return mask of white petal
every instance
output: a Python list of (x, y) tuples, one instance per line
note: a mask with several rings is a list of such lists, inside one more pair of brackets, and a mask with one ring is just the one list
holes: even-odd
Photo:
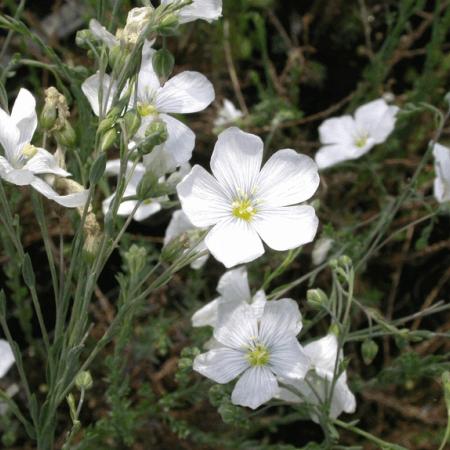
[(214, 88), (209, 80), (203, 75), (197, 72), (185, 71), (175, 76), (166, 82), (164, 86), (158, 91), (157, 95), (156, 106), (158, 111), (166, 113), (192, 113), (202, 111), (214, 100), (215, 96)]
[(259, 338), (266, 346), (271, 346), (286, 340), (286, 336), (294, 337), (300, 332), (302, 325), (302, 317), (300, 313), (298, 305), (294, 300), (285, 298), (280, 300), (272, 301), (268, 301), (265, 306), (263, 315), (260, 321), (259, 334)]
[(21, 186), (29, 185), (34, 178), (33, 173), (27, 170), (18, 169), (14, 169), (6, 158), (0, 156), (0, 177), (11, 183)]
[(2, 378), (8, 371), (15, 361), (14, 355), (11, 348), (10, 344), (6, 340), (0, 339), (0, 378)]
[(197, 356), (194, 361), (193, 368), (196, 371), (218, 383), (224, 384), (232, 380), (248, 368), (249, 364), (245, 357), (245, 354), (236, 350), (228, 348), (216, 348)]
[(217, 341), (228, 347), (238, 350), (247, 351), (249, 346), (258, 335), (258, 325), (257, 318), (253, 309), (248, 304), (244, 304), (235, 309), (235, 311), (229, 316), (228, 320), (218, 325), (214, 331), (214, 336)]
[(107, 161), (105, 169), (105, 174), (108, 175), (119, 175), (120, 171), (120, 168), (121, 164), (120, 159), (113, 159), (115, 160), (111, 160)]
[(135, 213), (133, 217), (133, 219), (139, 222), (144, 220), (160, 211), (162, 208), (161, 204), (158, 201), (154, 200), (148, 200), (146, 204), (145, 202), (140, 206), (139, 206)]
[(165, 246), (174, 239), (187, 231), (195, 228), (186, 215), (182, 210), (177, 210), (173, 212), (172, 217), (166, 230), (164, 240), (164, 246)]
[(346, 382), (343, 381), (341, 376), (336, 383), (334, 389), (330, 407), (330, 416), (333, 418), (337, 418), (342, 412), (351, 413), (355, 412), (356, 408), (356, 400), (354, 395), (349, 388)]
[(279, 377), (293, 379), (302, 379), (305, 377), (311, 366), (311, 362), (310, 360), (298, 342), (294, 335), (290, 337), (286, 335), (285, 339), (280, 339), (275, 345), (270, 346), (270, 367)]
[(191, 318), (193, 327), (210, 326), (215, 326), (217, 321), (217, 317), (218, 299), (216, 299), (208, 303), (193, 314), (192, 319)]
[(333, 245), (334, 241), (332, 238), (322, 237), (316, 241), (314, 248), (312, 252), (312, 261), (315, 266), (322, 264), (325, 260), (329, 252)]
[[(179, 19), (180, 23), (185, 23), (197, 20), (198, 19), (202, 19), (210, 22), (219, 18), (222, 14), (222, 0), (194, 0), (192, 4), (185, 7), (180, 10), (178, 14)], [(173, 0), (162, 0), (161, 4), (167, 4), (173, 2)]]
[(434, 164), (436, 176), (434, 183), (434, 194), (438, 202), (445, 202), (450, 201), (450, 149), (444, 146), (436, 143), (433, 149), (433, 153), (435, 160)]
[(332, 332), (323, 337), (310, 343), (305, 346), (305, 352), (309, 357), (313, 365), (321, 376), (332, 378), (336, 362), (338, 347), (338, 342), (336, 337)]
[(102, 115), (104, 115), (111, 109), (112, 101), (117, 89), (116, 84), (112, 80), (108, 74), (104, 74), (101, 78), (100, 73), (96, 73), (84, 81), (81, 87), (83, 92), (88, 100), (95, 115), (100, 116), (100, 109), (102, 109)]
[(399, 109), (397, 106), (389, 106), (384, 99), (379, 99), (368, 103), (358, 108), (355, 113), (355, 119), (357, 127), (360, 131), (365, 131), (374, 139), (374, 143), (377, 144), (384, 142), (394, 129), (396, 120), (395, 117)]
[(110, 49), (119, 44), (119, 40), (95, 19), (91, 19), (89, 23), (89, 28), (92, 33), (94, 37), (102, 42)]
[(211, 254), (228, 268), (255, 260), (265, 252), (260, 238), (254, 228), (246, 221), (233, 218), (229, 218), (221, 221), (211, 229), (205, 239), (205, 242)]
[(254, 296), (250, 304), (254, 311), (258, 319), (259, 319), (263, 316), (264, 310), (267, 300), (265, 293), (263, 290), (258, 290)]
[(24, 166), (23, 169), (28, 170), (36, 174), (52, 174), (64, 177), (70, 176), (70, 174), (59, 166), (57, 161), (55, 157), (50, 153), (44, 149), (40, 148), (36, 148), (37, 152)]
[(33, 181), (30, 183), (32, 187), (46, 197), (65, 207), (73, 208), (77, 207), (81, 207), (85, 205), (88, 197), (88, 191), (86, 190), (80, 192), (67, 195), (60, 195), (55, 191), (44, 181), (38, 177), (34, 177)]
[(236, 384), (231, 397), (233, 403), (238, 405), (245, 406), (255, 409), (274, 398), (278, 394), (279, 390), (278, 384), (275, 377), (267, 367), (262, 366), (249, 368), (243, 375), (242, 375)]
[(259, 174), (263, 155), (263, 142), (258, 136), (241, 131), (238, 127), (231, 127), (219, 134), (211, 159), (211, 168), (214, 175), (222, 186), (226, 188), (229, 195), (234, 201), (237, 196), (247, 195), (250, 196), (252, 193)]
[(8, 161), (14, 162), (20, 157), (21, 148), (19, 144), (20, 138), (20, 133), (14, 121), (4, 110), (0, 108), (0, 144), (4, 147), (5, 155)]
[(153, 67), (153, 62), (152, 62), (155, 50), (148, 46), (150, 44), (144, 44), (141, 66), (138, 76), (137, 97), (139, 101), (146, 103), (151, 103), (156, 93), (161, 87), (159, 79)]
[(223, 301), (238, 302), (249, 302), (251, 298), (250, 288), (249, 287), (247, 271), (245, 267), (241, 267), (226, 272), (220, 279), (216, 290), (221, 294)]
[(275, 250), (282, 251), (296, 248), (312, 241), (316, 235), (318, 224), (318, 220), (314, 208), (308, 205), (281, 207), (258, 211), (253, 221), (254, 227), (264, 242), (271, 248)]
[(256, 195), (263, 203), (263, 207), (270, 206), (284, 206), (291, 205), (303, 202), (309, 199), (316, 191), (320, 182), (317, 165), (310, 157), (298, 153), (290, 149), (284, 149), (277, 152), (270, 158), (264, 166), (258, 178)]
[(366, 145), (361, 148), (359, 148), (352, 144), (347, 144), (343, 145), (339, 144), (335, 145), (327, 145), (320, 148), (314, 157), (319, 169), (325, 169), (344, 161), (357, 159), (369, 151), (374, 145), (373, 139), (369, 138)]
[(325, 120), (319, 127), (319, 132), (320, 142), (323, 144), (349, 144), (353, 143), (358, 131), (356, 127), (355, 120), (349, 115), (338, 117)]
[(193, 224), (198, 227), (206, 227), (212, 225), (229, 216), (231, 211), (231, 199), (228, 198), (215, 178), (210, 175), (205, 169), (195, 164), (191, 171), (177, 187), (177, 191), (183, 210)]
[(27, 90), (22, 88), (19, 92), (11, 112), (11, 118), (15, 123), (20, 133), (19, 145), (20, 149), (24, 144), (30, 143), (37, 126), (36, 103), (34, 96)]

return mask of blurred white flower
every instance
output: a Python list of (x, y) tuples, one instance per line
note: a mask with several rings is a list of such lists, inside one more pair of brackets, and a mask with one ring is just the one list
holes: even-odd
[(11, 348), (10, 344), (6, 340), (0, 339), (0, 378), (6, 375), (9, 369), (11, 368), (15, 361), (14, 355)]
[[(176, 210), (173, 214), (170, 222), (166, 230), (164, 241), (164, 246), (166, 246), (172, 241), (182, 235), (186, 234), (192, 247), (198, 239), (198, 230), (189, 220), (182, 210)], [(209, 256), (208, 254), (199, 257), (190, 264), (193, 269), (200, 269), (206, 262)], [(205, 244), (203, 239), (194, 249), (199, 253), (207, 250), (206, 244)]]
[(345, 115), (337, 118), (326, 119), (319, 128), (319, 135), (322, 146), (318, 151), (315, 157), (319, 169), (324, 169), (344, 161), (357, 159), (368, 152), (374, 146), (384, 142), (395, 128), (396, 115), (400, 108), (393, 106), (389, 106), (384, 99), (379, 99), (368, 103), (358, 108), (353, 117), (349, 115)]
[[(136, 196), (138, 186), (146, 172), (146, 167), (140, 163), (136, 164), (133, 171), (133, 163), (129, 162), (128, 163), (125, 176), (130, 178), (124, 192), (123, 198)], [(137, 221), (142, 221), (154, 214), (163, 209), (160, 202), (168, 199), (165, 197), (160, 197), (160, 198), (144, 200), (136, 210), (132, 218)], [(133, 211), (138, 203), (137, 199), (122, 201), (119, 206), (117, 213), (120, 216), (129, 216)], [(105, 173), (108, 175), (114, 175), (118, 176), (120, 173), (120, 160), (116, 159), (107, 162)], [(116, 194), (114, 193), (104, 200), (102, 205), (104, 214), (106, 215)]]
[[(304, 347), (304, 351), (310, 359), (312, 364), (312, 371), (308, 373), (305, 380), (283, 380), (284, 383), (292, 385), (302, 396), (298, 396), (286, 388), (280, 388), (279, 398), (291, 402), (306, 402), (313, 405), (323, 404), (329, 396), (335, 369), (338, 349), (338, 342), (337, 338), (334, 334), (330, 333), (328, 335), (309, 344)], [(333, 395), (331, 399), (329, 413), (332, 418), (337, 418), (342, 412), (353, 413), (356, 408), (356, 401), (354, 396), (347, 384), (347, 375), (345, 371), (339, 375), (334, 386)], [(311, 419), (318, 423), (319, 421), (317, 413), (313, 411), (311, 413)], [(343, 360), (342, 350), (339, 355), (339, 363)]]
[(115, 35), (111, 33), (102, 25), (95, 19), (91, 19), (89, 23), (89, 29), (95, 38), (102, 42), (110, 49), (120, 44), (119, 39)]
[(224, 99), (223, 105), (218, 112), (218, 114), (213, 124), (217, 127), (223, 127), (227, 125), (231, 125), (243, 116), (243, 112), (237, 109), (231, 101), (227, 99)]
[(0, 155), (0, 177), (13, 184), (20, 186), (29, 185), (46, 197), (66, 207), (79, 207), (85, 205), (87, 198), (87, 191), (66, 195), (60, 195), (45, 181), (39, 176), (44, 175), (55, 175), (61, 177), (67, 177), (71, 175), (59, 166), (55, 157), (46, 150), (32, 145), (31, 140), (37, 127), (36, 102), (32, 94), (27, 89), (20, 89), (10, 115), (0, 108), (0, 142), (4, 149), (4, 157)]
[(326, 237), (322, 237), (316, 241), (312, 253), (312, 261), (315, 266), (322, 264), (325, 260), (329, 252), (332, 247), (334, 240)]
[[(178, 18), (180, 23), (185, 23), (201, 19), (205, 20), (209, 22), (216, 20), (222, 15), (222, 0), (193, 0), (192, 4), (184, 7), (177, 12)], [(161, 4), (170, 4), (174, 2), (174, 0), (161, 0)]]
[(294, 248), (312, 241), (316, 233), (318, 220), (313, 207), (306, 205), (295, 205), (309, 199), (317, 189), (319, 182), (317, 167), (313, 160), (290, 149), (281, 150), (275, 153), (261, 169), (263, 153), (263, 142), (259, 137), (244, 132), (234, 127), (226, 130), (219, 135), (211, 160), (212, 177), (202, 166), (196, 165), (176, 188), (184, 211), (192, 223), (198, 227), (212, 227), (205, 239), (206, 245), (215, 258), (222, 262), (227, 268), (256, 259), (265, 252), (261, 239), (272, 249), (282, 251)]
[(219, 326), (227, 320), (233, 311), (243, 304), (250, 304), (255, 310), (256, 317), (260, 318), (263, 312), (266, 301), (266, 297), (263, 290), (258, 291), (252, 298), (250, 291), (246, 267), (241, 267), (226, 272), (220, 279), (217, 288), (220, 296), (207, 304), (196, 312), (192, 317), (192, 323), (194, 327), (206, 326), (207, 325), (214, 327)]
[(437, 143), (433, 147), (434, 163), (436, 176), (434, 182), (434, 196), (439, 203), (450, 202), (450, 149)]
[(278, 395), (279, 391), (277, 377), (301, 380), (306, 374), (310, 365), (309, 359), (305, 354), (296, 337), (300, 331), (302, 324), (301, 317), (297, 303), (290, 299), (282, 299), (277, 301), (270, 301), (265, 304), (263, 315), (259, 317), (252, 306), (244, 304), (235, 309), (227, 320), (214, 329), (214, 337), (221, 347), (217, 347), (195, 358), (193, 367), (196, 371), (218, 383), (224, 384), (240, 376), (234, 388), (231, 399), (233, 403), (254, 409)]

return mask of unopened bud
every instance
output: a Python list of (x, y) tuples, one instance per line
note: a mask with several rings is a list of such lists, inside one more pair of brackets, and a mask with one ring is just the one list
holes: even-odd
[(120, 45), (115, 45), (117, 46), (112, 47), (110, 51), (109, 52), (109, 63), (111, 68), (114, 69), (121, 69), (123, 66), (125, 62), (127, 55)]
[(140, 151), (143, 155), (151, 152), (155, 146), (163, 144), (167, 140), (168, 136), (167, 127), (165, 123), (161, 120), (157, 119), (152, 122), (145, 132), (145, 140), (143, 144), (140, 148)]
[(171, 263), (177, 259), (183, 253), (190, 247), (190, 241), (187, 233), (183, 233), (176, 237), (166, 244), (161, 251), (160, 258), (163, 262)]
[(125, 114), (124, 118), (124, 122), (128, 137), (130, 138), (133, 137), (138, 130), (141, 124), (141, 117), (139, 113), (135, 110), (130, 110)]
[(76, 36), (75, 41), (77, 46), (84, 49), (88, 49), (90, 48), (89, 43), (93, 40), (93, 36), (91, 31), (87, 29), (83, 29), (85, 30), (79, 30), (76, 34)]
[(177, 15), (173, 14), (169, 14), (161, 20), (161, 21), (157, 28), (157, 32), (162, 35), (165, 36), (173, 35), (177, 29), (179, 25), (179, 21)]
[(309, 289), (307, 292), (307, 301), (310, 306), (314, 308), (321, 308), (328, 304), (328, 298), (324, 291), (320, 289)]
[(75, 146), (77, 139), (75, 131), (71, 125), (68, 121), (66, 121), (63, 126), (61, 130), (55, 132), (55, 136), (58, 142), (61, 146), (70, 148)]
[(140, 273), (147, 263), (148, 255), (147, 251), (145, 247), (141, 247), (135, 244), (134, 243), (124, 255), (124, 258), (127, 264), (128, 272), (132, 275), (136, 275)]
[(48, 131), (48, 130), (52, 129), (55, 125), (58, 115), (57, 109), (55, 105), (48, 104), (46, 103), (41, 113), (40, 120), (40, 124), (42, 128)]
[(144, 201), (150, 198), (153, 198), (157, 196), (156, 194), (158, 182), (158, 178), (152, 171), (147, 171), (142, 178), (138, 186), (136, 191), (138, 199)]
[(156, 73), (161, 80), (167, 80), (171, 74), (173, 70), (175, 60), (172, 54), (166, 49), (162, 48), (154, 53), (152, 61), (153, 67)]
[(339, 336), (340, 334), (340, 328), (338, 324), (337, 323), (333, 323), (330, 327), (328, 331), (330, 334), (334, 334), (335, 336)]
[(363, 360), (366, 365), (370, 365), (371, 364), (378, 353), (379, 347), (377, 343), (373, 340), (371, 339), (367, 339), (365, 340), (364, 340), (361, 346), (361, 352)]
[(339, 262), (341, 265), (348, 266), (352, 265), (352, 261), (350, 257), (346, 255), (343, 255), (339, 257)]
[(111, 128), (104, 134), (101, 140), (100, 147), (100, 152), (104, 152), (108, 150), (114, 145), (116, 141), (118, 136), (116, 131), (115, 128)]
[(79, 390), (88, 390), (92, 388), (93, 384), (93, 380), (91, 375), (89, 371), (82, 371), (77, 374), (77, 375), (75, 379), (75, 384)]

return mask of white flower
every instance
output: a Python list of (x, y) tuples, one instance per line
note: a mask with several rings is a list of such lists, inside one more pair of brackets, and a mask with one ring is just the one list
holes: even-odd
[(44, 149), (33, 146), (31, 141), (37, 126), (36, 103), (32, 94), (27, 89), (20, 89), (10, 115), (0, 108), (0, 143), (4, 149), (4, 157), (0, 155), (0, 177), (9, 182), (21, 186), (30, 185), (44, 196), (66, 207), (76, 207), (83, 206), (87, 199), (87, 191), (63, 196), (58, 194), (49, 184), (39, 176), (49, 174), (67, 178), (70, 174), (59, 166), (54, 156)]
[(252, 261), (265, 253), (261, 239), (272, 249), (282, 251), (294, 248), (312, 241), (317, 230), (318, 220), (313, 207), (307, 205), (293, 206), (310, 198), (317, 189), (319, 182), (317, 167), (313, 160), (290, 149), (281, 150), (275, 153), (261, 169), (263, 153), (263, 141), (258, 137), (244, 132), (234, 127), (226, 130), (219, 135), (211, 160), (211, 167), (214, 177), (198, 165), (194, 166), (190, 173), (176, 188), (184, 211), (192, 223), (198, 227), (213, 227), (206, 236), (205, 242), (211, 253), (228, 268), (241, 263)]
[[(294, 388), (302, 394), (302, 398), (287, 389), (283, 388), (280, 391), (279, 398), (291, 402), (304, 402), (314, 405), (325, 402), (331, 388), (337, 356), (338, 348), (338, 342), (336, 336), (331, 333), (324, 337), (309, 344), (304, 347), (305, 352), (311, 361), (313, 370), (307, 376), (305, 380), (288, 381), (287, 384), (291, 384)], [(353, 413), (356, 408), (356, 401), (354, 396), (347, 384), (347, 375), (345, 371), (340, 374), (335, 384), (330, 406), (330, 417), (337, 418), (342, 412)], [(316, 413), (312, 411), (311, 416), (312, 421), (318, 422), (318, 417)], [(339, 362), (343, 360), (342, 351), (339, 356)]]
[(221, 127), (232, 124), (234, 122), (235, 122), (243, 116), (243, 112), (237, 109), (231, 101), (227, 99), (224, 99), (223, 105), (218, 112), (218, 115), (213, 124), (217, 127)]
[(96, 39), (100, 40), (102, 42), (110, 49), (120, 44), (119, 39), (115, 35), (111, 33), (102, 25), (95, 19), (91, 19), (89, 23), (89, 29)]
[[(137, 163), (132, 173), (133, 163), (128, 162), (128, 164), (125, 176), (130, 178), (124, 192), (123, 197), (137, 196), (137, 188), (146, 172), (146, 168), (142, 163)], [(166, 199), (162, 198), (145, 200), (136, 210), (132, 218), (137, 221), (142, 221), (161, 210), (162, 207), (160, 202)], [(117, 213), (120, 216), (129, 216), (133, 211), (138, 203), (138, 200), (127, 200), (120, 203)], [(120, 172), (120, 160), (116, 159), (107, 162), (105, 173), (108, 175), (114, 175), (118, 176)], [(116, 194), (114, 193), (103, 201), (103, 212), (106, 215)]]
[(323, 122), (319, 129), (320, 140), (323, 145), (318, 151), (315, 157), (316, 162), (320, 169), (324, 169), (344, 161), (357, 159), (368, 152), (373, 146), (384, 142), (394, 129), (397, 113), (399, 108), (395, 106), (389, 106), (384, 99), (378, 99), (362, 106), (357, 109), (353, 117), (349, 115), (345, 115), (341, 117), (329, 119)]
[[(192, 247), (198, 239), (198, 232), (195, 232), (197, 229), (189, 220), (182, 210), (176, 210), (173, 214), (170, 222), (166, 230), (164, 241), (164, 246), (166, 246), (175, 239), (185, 233), (186, 233)], [(200, 269), (206, 262), (209, 256), (208, 254), (199, 257), (190, 264), (193, 269)], [(203, 239), (195, 248), (198, 253), (203, 252), (207, 250), (206, 244), (205, 244)]]
[[(222, 15), (222, 0), (193, 0), (192, 4), (189, 5), (177, 11), (178, 18), (180, 23), (185, 23), (201, 19), (205, 20), (209, 22), (216, 20)], [(161, 0), (161, 4), (165, 5), (170, 4), (174, 2), (174, 0)]]
[(193, 366), (196, 371), (218, 383), (227, 383), (241, 375), (234, 388), (231, 399), (233, 403), (254, 409), (278, 395), (279, 391), (277, 377), (298, 379), (302, 379), (308, 371), (310, 362), (296, 338), (301, 328), (301, 317), (297, 303), (290, 299), (266, 302), (262, 317), (258, 318), (254, 308), (246, 304), (239, 306), (231, 315), (228, 320), (214, 329), (214, 338), (222, 345), (196, 357)]
[(321, 237), (321, 238), (317, 240), (314, 246), (312, 253), (312, 261), (315, 266), (322, 264), (325, 260), (329, 252), (333, 245), (334, 241), (333, 239), (325, 237)]
[(450, 149), (442, 145), (436, 143), (433, 149), (433, 153), (435, 161), (435, 168), (436, 176), (434, 182), (434, 195), (437, 201), (441, 203), (448, 202), (450, 201)]
[(0, 378), (6, 375), (6, 374), (13, 364), (14, 364), (15, 360), (11, 347), (6, 340), (0, 339)]
[(255, 309), (255, 313), (258, 318), (262, 315), (266, 301), (266, 297), (263, 290), (258, 291), (253, 298), (251, 295), (248, 280), (247, 271), (245, 267), (241, 267), (226, 272), (220, 279), (217, 288), (220, 296), (207, 304), (196, 312), (192, 317), (192, 323), (194, 327), (197, 327), (209, 325), (213, 327), (219, 326), (227, 320), (233, 311), (243, 304), (249, 304)]

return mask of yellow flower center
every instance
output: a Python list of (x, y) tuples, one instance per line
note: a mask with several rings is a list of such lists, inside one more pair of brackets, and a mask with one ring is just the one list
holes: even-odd
[(23, 156), (27, 159), (30, 159), (35, 156), (37, 152), (37, 148), (34, 146), (30, 144), (27, 144), (23, 147), (22, 152)]
[(361, 148), (362, 148), (366, 145), (368, 140), (368, 135), (366, 134), (362, 134), (364, 135), (359, 136), (355, 139), (355, 143), (356, 147)]
[(252, 201), (247, 197), (245, 197), (240, 199), (236, 200), (232, 203), (232, 215), (237, 218), (244, 220), (248, 222), (251, 221), (256, 212), (256, 208), (253, 205)]
[(268, 349), (264, 346), (260, 344), (257, 344), (247, 355), (248, 360), (251, 366), (255, 367), (256, 366), (264, 366), (268, 364), (270, 357), (270, 355)]
[(151, 115), (156, 115), (158, 111), (154, 105), (142, 103), (138, 102), (137, 107), (138, 113), (143, 117)]

